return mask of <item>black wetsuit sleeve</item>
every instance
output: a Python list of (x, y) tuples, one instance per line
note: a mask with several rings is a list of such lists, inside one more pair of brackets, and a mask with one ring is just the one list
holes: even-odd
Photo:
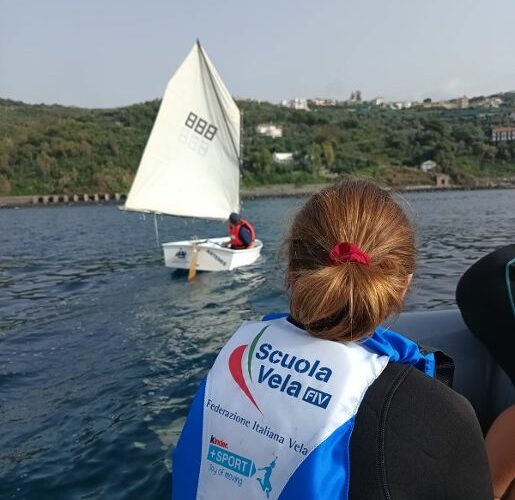
[(368, 390), (357, 414), (350, 445), (350, 500), (491, 500), (493, 495), (483, 437), (473, 409), (467, 400), (437, 380), (431, 379), (409, 365), (390, 364)]
[(239, 231), (239, 236), (240, 240), (244, 243), (245, 246), (249, 246), (252, 242), (252, 236), (251, 232), (247, 227), (243, 226), (242, 226)]

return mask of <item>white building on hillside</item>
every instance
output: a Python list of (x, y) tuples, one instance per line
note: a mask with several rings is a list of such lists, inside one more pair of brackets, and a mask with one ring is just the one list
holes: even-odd
[(273, 160), (273, 161), (277, 163), (289, 163), (293, 161), (293, 153), (289, 152), (276, 152), (272, 154)]
[(276, 125), (272, 123), (262, 123), (257, 125), (256, 130), (257, 134), (268, 136), (274, 138), (278, 138), (283, 136), (283, 130), (281, 126)]
[(435, 161), (431, 160), (426, 160), (420, 164), (420, 170), (424, 171), (422, 172), (427, 172), (433, 169), (437, 166), (437, 163)]
[(507, 142), (515, 140), (515, 127), (493, 127), (491, 134), (491, 140), (494, 142)]
[(389, 103), (389, 107), (392, 109), (400, 110), (404, 109), (408, 109), (412, 107), (412, 102), (410, 101), (396, 101), (398, 102), (393, 102)]
[(296, 99), (288, 100), (283, 100), (281, 103), (282, 106), (291, 108), (299, 110), (309, 110), (307, 99), (303, 98), (294, 98)]
[(311, 103), (314, 106), (321, 107), (334, 106), (338, 103), (335, 99), (323, 98), (315, 98), (308, 101), (308, 107)]

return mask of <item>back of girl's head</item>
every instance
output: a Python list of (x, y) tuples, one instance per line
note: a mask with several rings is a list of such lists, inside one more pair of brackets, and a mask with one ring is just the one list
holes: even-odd
[[(415, 265), (415, 247), (413, 230), (405, 214), (389, 193), (368, 181), (346, 180), (323, 190), (311, 197), (297, 214), (291, 227), (286, 243), (288, 258), (287, 280), (291, 291), (291, 315), (298, 321), (314, 336), (328, 340), (345, 341), (356, 340), (373, 332), (389, 315), (400, 311), (404, 294)], [(368, 264), (346, 259), (335, 259), (330, 257), (331, 251), (343, 242), (355, 244), (365, 255)]]

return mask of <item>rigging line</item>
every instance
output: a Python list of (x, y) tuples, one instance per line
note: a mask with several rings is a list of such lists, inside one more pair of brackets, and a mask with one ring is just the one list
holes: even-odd
[(228, 133), (230, 137), (232, 146), (239, 163), (241, 161), (240, 154), (234, 140), (233, 136), (229, 127), (229, 121), (217, 90), (211, 70), (204, 54), (203, 48), (201, 46), (199, 41), (197, 39), (197, 43), (201, 56), (201, 58), (207, 70), (213, 90), (217, 99), (218, 104), (224, 118), (224, 123)]
[(158, 214), (154, 213), (154, 224), (156, 243), (156, 244), (159, 249), (160, 244), (159, 239), (159, 233), (158, 226), (157, 215)]

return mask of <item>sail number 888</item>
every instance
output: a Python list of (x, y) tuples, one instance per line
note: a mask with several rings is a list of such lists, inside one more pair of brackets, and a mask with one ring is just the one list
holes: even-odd
[(194, 113), (190, 112), (186, 120), (185, 125), (189, 128), (193, 130), (200, 135), (209, 140), (212, 141), (217, 131), (217, 127), (209, 123), (205, 120), (199, 117)]

